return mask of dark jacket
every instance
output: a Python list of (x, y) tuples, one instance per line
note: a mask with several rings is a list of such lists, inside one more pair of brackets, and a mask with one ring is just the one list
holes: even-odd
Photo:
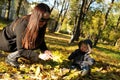
[(68, 58), (69, 60), (73, 60), (72, 64), (76, 66), (80, 66), (83, 65), (81, 66), (86, 65), (90, 65), (90, 66), (94, 64), (94, 59), (90, 57), (89, 53), (86, 53), (79, 50), (81, 49), (76, 49)]
[[(29, 55), (31, 53), (35, 53), (33, 52), (34, 48), (33, 50), (28, 50), (23, 48), (22, 45), (23, 32), (24, 32), (27, 26), (28, 22), (28, 20), (26, 19), (21, 19), (20, 17), (20, 20), (17, 25), (16, 23), (14, 27), (13, 26), (14, 21), (9, 25), (5, 27), (1, 32), (0, 30), (0, 50), (11, 52), (18, 51), (20, 51), (18, 52), (24, 54), (25, 53)], [(48, 49), (46, 46), (44, 38), (46, 29), (46, 26), (45, 26), (41, 28), (40, 28), (38, 36), (40, 37), (38, 41), (37, 40), (37, 45), (35, 49), (42, 49), (40, 50), (44, 51)]]

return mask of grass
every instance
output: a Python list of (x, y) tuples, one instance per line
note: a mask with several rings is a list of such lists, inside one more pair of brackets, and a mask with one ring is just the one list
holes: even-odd
[[(55, 80), (119, 80), (120, 78), (120, 51), (118, 50), (113, 46), (101, 44), (98, 44), (97, 47), (93, 48), (91, 55), (96, 61), (95, 65), (91, 68), (91, 75), (90, 75), (86, 77), (81, 77), (78, 70), (74, 69), (76, 70), (69, 71), (68, 67), (69, 67), (70, 62), (67, 58), (71, 53), (73, 51), (78, 48), (77, 43), (77, 42), (74, 43), (70, 45), (68, 44), (70, 37), (70, 35), (63, 34), (57, 33), (46, 33), (45, 39), (48, 47), (51, 50), (54, 57), (53, 60), (49, 61), (41, 61), (38, 63), (31, 64), (29, 61), (25, 60), (22, 59), (21, 63), (23, 63), (19, 69), (12, 67), (11, 66), (6, 64), (5, 61), (5, 59), (8, 54), (8, 53), (1, 51), (0, 52), (0, 79), (4, 79), (11, 80), (13, 79), (18, 80)], [(6, 25), (6, 22), (5, 24), (1, 22), (0, 24), (1, 26), (1, 23), (3, 28), (3, 25)]]
[(4, 27), (12, 21), (6, 21), (4, 18), (3, 20), (0, 16), (0, 29), (4, 29), (2, 28)]

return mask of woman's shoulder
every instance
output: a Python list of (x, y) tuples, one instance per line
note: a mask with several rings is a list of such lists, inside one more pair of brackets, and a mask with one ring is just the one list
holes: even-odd
[(18, 19), (19, 23), (23, 24), (27, 23), (25, 24), (28, 24), (29, 18), (29, 16), (24, 16), (20, 18), (19, 17), (19, 21)]
[(23, 17), (20, 18), (16, 21), (14, 29), (16, 31), (20, 31), (18, 30), (23, 31), (24, 31), (28, 24), (28, 17), (23, 16)]
[(22, 25), (26, 27), (25, 25), (27, 25), (29, 20), (29, 16), (24, 16), (20, 18), (19, 18), (18, 22), (19, 24), (17, 25)]

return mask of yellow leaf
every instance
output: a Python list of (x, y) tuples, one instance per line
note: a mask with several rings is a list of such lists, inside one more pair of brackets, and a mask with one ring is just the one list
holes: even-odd
[(40, 73), (40, 69), (39, 65), (36, 69), (35, 76), (38, 76)]

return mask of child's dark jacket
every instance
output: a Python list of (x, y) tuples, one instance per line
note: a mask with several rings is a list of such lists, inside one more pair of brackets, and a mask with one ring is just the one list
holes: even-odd
[(74, 51), (68, 58), (69, 60), (73, 60), (73, 63), (72, 64), (76, 66), (88, 66), (89, 64), (89, 66), (93, 65), (95, 61), (94, 60), (94, 59), (90, 57), (89, 53), (87, 53), (83, 52), (78, 49)]

